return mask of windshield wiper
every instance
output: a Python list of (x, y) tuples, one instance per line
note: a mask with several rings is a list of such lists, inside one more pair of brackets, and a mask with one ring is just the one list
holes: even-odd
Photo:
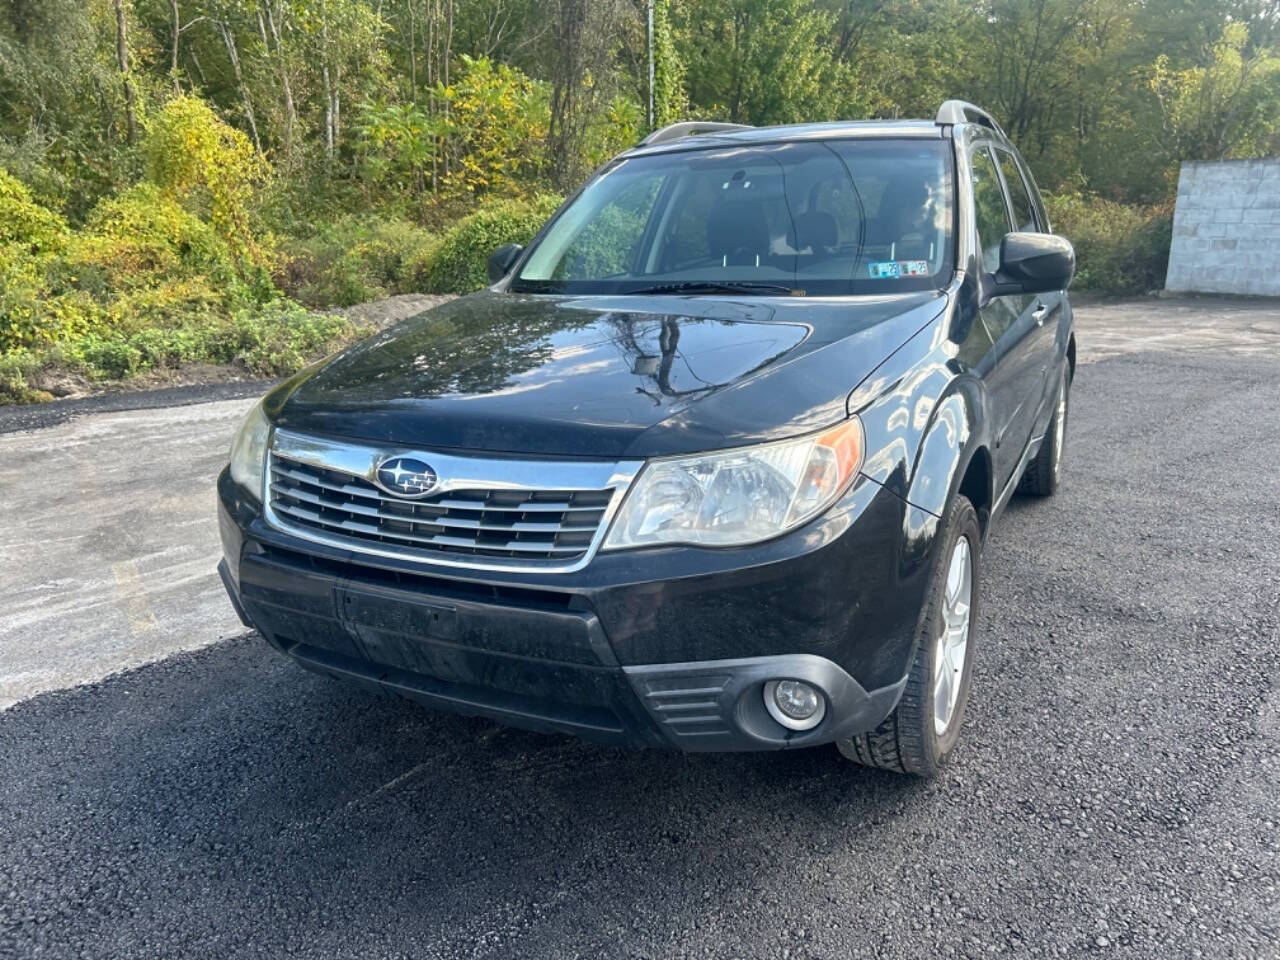
[(781, 284), (747, 281), (727, 281), (686, 281), (661, 284), (625, 291), (631, 294), (700, 293), (772, 293), (790, 296), (805, 296), (805, 291)]

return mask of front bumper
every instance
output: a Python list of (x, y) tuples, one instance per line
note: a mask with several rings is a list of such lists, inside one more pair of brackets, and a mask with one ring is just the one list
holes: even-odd
[[(873, 728), (894, 708), (905, 682), (923, 593), (924, 561), (919, 514), (872, 480), (860, 479), (825, 517), (770, 543), (729, 550), (678, 548), (598, 554), (585, 569), (571, 574), (503, 574), (437, 569), (303, 542), (271, 528), (225, 474), (219, 479), (219, 516), (225, 556), (219, 572), (243, 621), (304, 667), (455, 712), (537, 730), (570, 733), (593, 741), (714, 751), (777, 749), (830, 742)], [(782, 678), (806, 679), (827, 696), (827, 715), (813, 731), (788, 731), (768, 716), (761, 693), (765, 681)]]

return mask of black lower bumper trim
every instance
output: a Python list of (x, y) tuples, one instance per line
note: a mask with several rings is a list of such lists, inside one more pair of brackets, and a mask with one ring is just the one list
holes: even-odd
[(448, 682), (440, 679), (345, 656), (326, 650), (301, 643), (284, 647), (284, 651), (305, 668), (341, 679), (353, 681), (412, 699), (431, 707), (467, 716), (480, 716), (534, 731), (566, 733), (597, 742), (618, 744), (632, 741), (618, 716), (607, 709), (561, 704), (478, 686)]
[[(812, 653), (620, 666), (594, 612), (540, 602), (528, 597), (474, 596), (459, 592), (430, 592), (404, 582), (387, 582), (352, 568), (345, 577), (273, 551), (243, 554), (236, 577), (224, 562), (219, 572), (239, 616), (276, 647), (308, 669), (415, 700), (430, 707), (543, 732), (562, 733), (605, 744), (670, 747), (686, 751), (779, 750), (833, 742), (875, 728), (896, 705), (906, 680), (868, 691), (834, 660)], [(805, 680), (820, 690), (827, 703), (825, 718), (811, 730), (790, 731), (770, 716), (762, 695), (767, 682), (781, 679)]]
[(235, 587), (228, 569), (227, 561), (223, 559), (218, 563), (217, 570), (226, 591), (236, 613), (243, 625), (250, 629), (257, 629), (250, 620), (242, 605), (238, 591)]

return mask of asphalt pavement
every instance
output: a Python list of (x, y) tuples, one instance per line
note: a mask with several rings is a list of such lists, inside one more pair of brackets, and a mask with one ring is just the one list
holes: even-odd
[(783, 755), (696, 756), (611, 750), (442, 715), (302, 672), (241, 631), (217, 601), (210, 478), (245, 400), (108, 412), (81, 410), (61, 424), (0, 437), (0, 720), (0, 957), (920, 957), (1280, 957), (1280, 428), (1280, 308), (1273, 304), (1151, 302), (1079, 310), (1082, 363), (1076, 376), (1063, 489), (1050, 501), (1015, 500), (985, 548), (983, 616), (966, 737), (947, 774), (929, 783), (854, 767), (828, 748)]

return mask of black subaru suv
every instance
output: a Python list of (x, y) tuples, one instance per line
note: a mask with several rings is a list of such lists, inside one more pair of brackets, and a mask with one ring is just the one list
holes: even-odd
[(980, 598), (982, 545), (1014, 490), (1049, 496), (1059, 481), (1075, 347), (1066, 288), (1075, 268), (1071, 244), (1053, 234), (1024, 161), (986, 112), (949, 100), (933, 120), (818, 124), (765, 128), (689, 123), (662, 129), (600, 169), (525, 248), (506, 246), (489, 258), (492, 286), (403, 322), (279, 385), (244, 420), (218, 484), (223, 581), (243, 621), (305, 667), (460, 713), (602, 741), (703, 751), (782, 749), (832, 743), (861, 763), (929, 776), (953, 751), (965, 716)]

